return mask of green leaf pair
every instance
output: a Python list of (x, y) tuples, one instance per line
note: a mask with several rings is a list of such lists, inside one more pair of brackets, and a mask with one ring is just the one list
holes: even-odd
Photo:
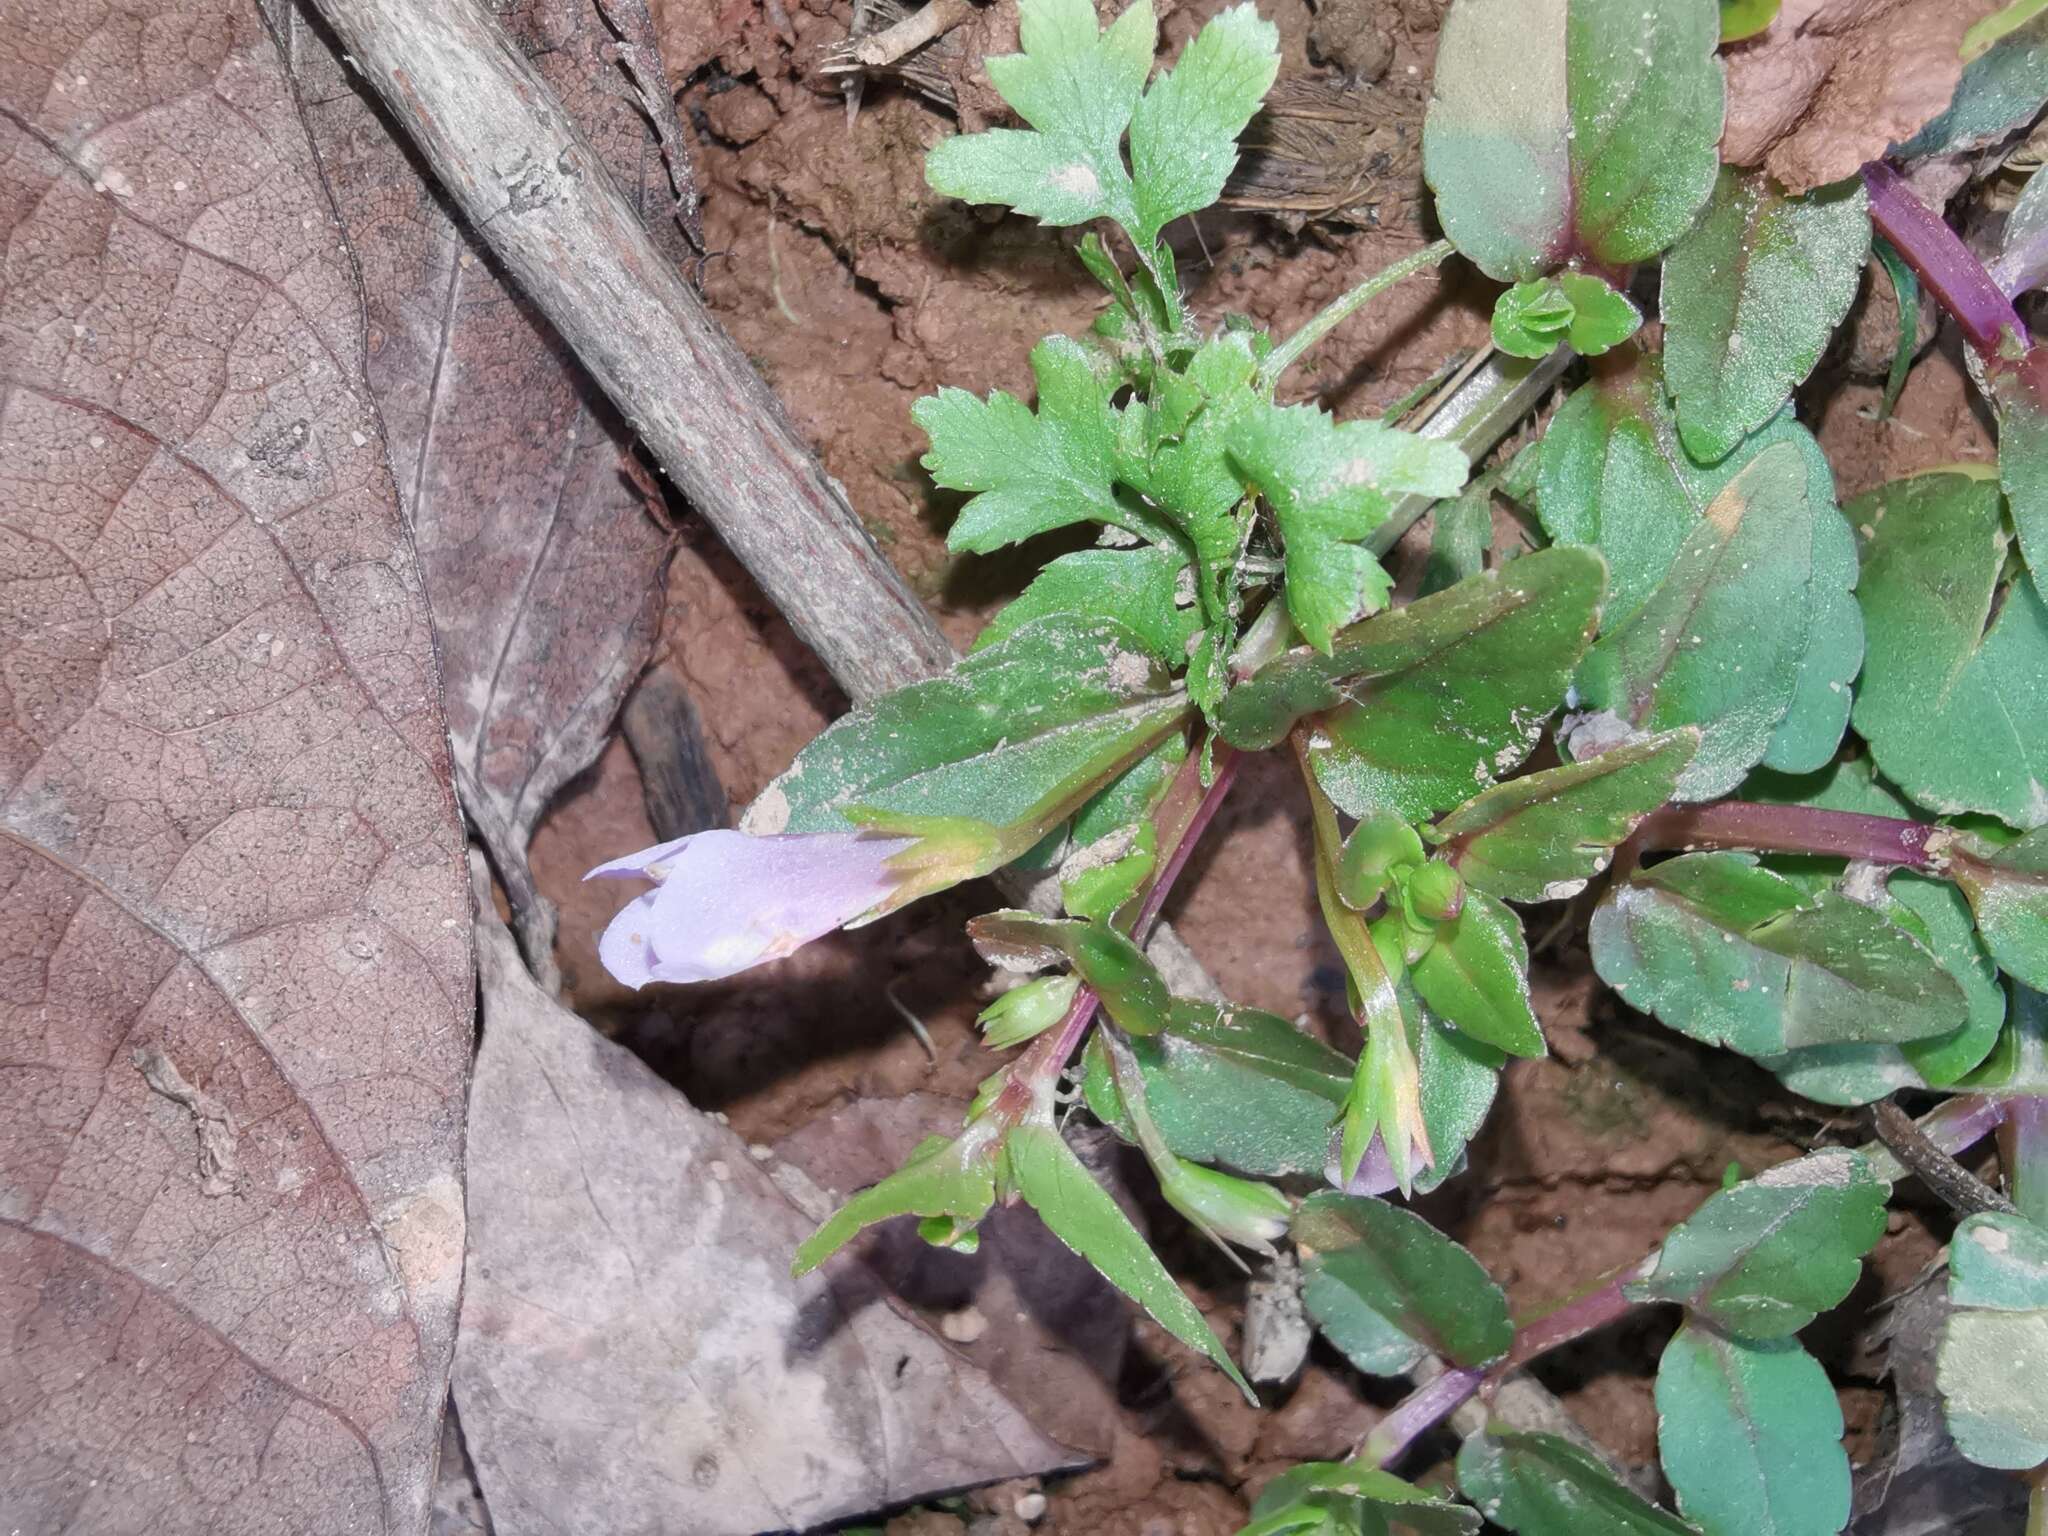
[(1643, 318), (1633, 303), (1598, 276), (1566, 271), (1555, 276), (1515, 284), (1496, 301), (1491, 327), (1495, 345), (1502, 351), (1517, 357), (1540, 358), (1562, 345), (1585, 357), (1602, 355), (1638, 331)]

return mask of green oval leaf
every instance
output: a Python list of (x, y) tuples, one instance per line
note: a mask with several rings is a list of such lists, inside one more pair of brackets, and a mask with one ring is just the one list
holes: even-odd
[(1958, 1226), (1950, 1246), (1949, 1296), (1954, 1307), (1945, 1326), (1937, 1359), (1937, 1378), (1950, 1432), (1963, 1454), (1980, 1465), (2021, 1471), (2048, 1460), (2048, 1231), (2023, 1217), (1999, 1213), (1974, 1214)]
[(1594, 915), (1590, 940), (1596, 970), (1626, 1001), (1692, 1038), (1766, 1058), (1802, 1046), (1928, 1038), (1955, 1030), (1968, 1017), (1965, 995), (1926, 947), (1905, 930), (1833, 891), (1814, 893), (1756, 864), (1752, 855), (1724, 852), (1685, 855), (1653, 866), (1615, 888)]
[(1545, 528), (1557, 542), (1597, 546), (1610, 563), (1611, 589), (1602, 624), (1608, 633), (1625, 627), (1667, 576), (1680, 548), (1728, 485), (1769, 449), (1791, 442), (1805, 461), (1813, 578), (1802, 606), (1808, 614), (1805, 650), (1787, 710), (1764, 755), (1765, 765), (1793, 773), (1817, 770), (1833, 758), (1849, 718), (1851, 683), (1863, 661), (1863, 623), (1853, 595), (1857, 572), (1855, 539), (1834, 506), (1834, 477), (1813, 436), (1784, 412), (1713, 466), (1701, 466), (1684, 450), (1658, 358), (1644, 355), (1631, 368), (1601, 370), (1561, 408), (1542, 442), (1538, 472), (1538, 509)]
[(1696, 1528), (1646, 1501), (1621, 1484), (1597, 1458), (1561, 1437), (1541, 1433), (1515, 1432), (1491, 1427), (1466, 1439), (1456, 1460), (1459, 1485), (1490, 1523), (1523, 1536), (1698, 1536)]
[(2048, 824), (2048, 709), (2048, 610), (2033, 582), (2001, 579), (2008, 551), (1997, 484), (1958, 474), (1935, 473), (1895, 482), (1854, 500), (1846, 510), (1864, 544), (1858, 593), (1868, 633), (1868, 652), (1852, 719), (1883, 773), (1914, 801), (1943, 816), (1980, 811), (2026, 829)]
[(1668, 802), (1699, 741), (1697, 728), (1684, 727), (1612, 749), (1584, 761), (1520, 777), (1475, 796), (1434, 825), (1429, 836), (1472, 888), (1515, 902), (1562, 900), (1577, 894), (1607, 863), (1611, 850), (1631, 833), (1644, 816)]
[[(1325, 1166), (1332, 1119), (1342, 1105), (1352, 1077), (1352, 1062), (1272, 1013), (1177, 1000), (1166, 1032), (1129, 1043), (1143, 1075), (1149, 1114), (1174, 1153), (1191, 1161), (1222, 1164), (1255, 1175), (1319, 1174)], [(1082, 1085), (1090, 1111), (1129, 1140), (1133, 1138), (1104, 1055), (1091, 1041)]]
[(1111, 620), (1122, 625), (1164, 669), (1176, 670), (1186, 663), (1188, 644), (1202, 624), (1190, 587), (1183, 589), (1182, 576), (1189, 564), (1179, 551), (1156, 545), (1129, 549), (1090, 549), (1069, 554), (1048, 562), (1029, 586), (991, 620), (974, 642), (974, 651), (985, 650), (1031, 622), (1055, 615), (1083, 621)]
[(1665, 1239), (1650, 1274), (1623, 1287), (1630, 1300), (1678, 1302), (1727, 1332), (1749, 1339), (1777, 1339), (1795, 1333), (1846, 1298), (1860, 1276), (1862, 1259), (1884, 1233), (1890, 1186), (1854, 1151), (1831, 1149), (1787, 1162), (1713, 1197)]
[(1504, 1294), (1467, 1251), (1412, 1213), (1376, 1199), (1326, 1192), (1310, 1196), (1297, 1211), (1292, 1232), (1303, 1257), (1303, 1304), (1324, 1333), (1364, 1372), (1382, 1375), (1404, 1373), (1426, 1353), (1436, 1353), (1460, 1365), (1479, 1366), (1502, 1355), (1514, 1340)]
[(1580, 669), (1578, 692), (1587, 711), (1566, 740), (1574, 758), (1612, 746), (1619, 733), (1698, 725), (1702, 741), (1675, 789), (1679, 800), (1709, 799), (1728, 792), (1769, 753), (1776, 732), (1793, 707), (1812, 626), (1818, 520), (1827, 510), (1812, 505), (1808, 469), (1796, 447), (1784, 442), (1765, 449), (1719, 493), (1684, 538), (1663, 581), (1626, 625), (1603, 634)]
[(2028, 988), (2048, 992), (2048, 828), (2031, 834), (2006, 847), (1993, 847), (1974, 839), (1956, 843), (1949, 872), (1968, 900), (1985, 943), (1999, 965)]
[(1410, 969), (1415, 989), (1432, 1010), (1458, 1030), (1511, 1055), (1534, 1058), (1547, 1052), (1529, 997), (1527, 947), (1519, 918), (1500, 902), (1478, 891), (1466, 892), (1459, 914), (1440, 928), (1434, 944)]
[(1785, 194), (1766, 177), (1723, 170), (1705, 214), (1665, 258), (1661, 295), (1667, 372), (1686, 449), (1699, 461), (1716, 462), (1776, 415), (1795, 387), (1812, 371), (1856, 295), (1871, 239), (1865, 192), (1855, 178), (1796, 197)]
[(1465, 255), (1501, 282), (1529, 280), (1581, 256), (1600, 265), (1623, 266), (1650, 259), (1682, 234), (1712, 190), (1724, 108), (1717, 14), (1707, 5), (1644, 5), (1638, 0), (1457, 0), (1443, 22), (1424, 133), (1424, 167), (1445, 231)]
[(1746, 1344), (1688, 1322), (1671, 1341), (1661, 1358), (1655, 1389), (1661, 1462), (1677, 1494), (1680, 1510), (1708, 1536), (1835, 1536), (1849, 1519), (1851, 1490), (1849, 1462), (1840, 1442), (1844, 1424), (1834, 1388), (1822, 1367), (1793, 1341)]

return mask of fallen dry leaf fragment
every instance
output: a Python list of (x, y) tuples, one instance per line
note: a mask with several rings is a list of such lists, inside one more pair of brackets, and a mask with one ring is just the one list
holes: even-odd
[(1746, 167), (1762, 165), (1794, 194), (1842, 179), (1947, 109), (1961, 73), (1960, 43), (1965, 30), (1996, 7), (1996, 0), (1788, 0), (1765, 32), (1726, 49), (1728, 108), (1721, 153), (1726, 162)]
[(977, 1367), (876, 1299), (872, 1283), (789, 1277), (790, 1257), (813, 1223), (783, 1196), (737, 1136), (537, 989), (504, 928), (486, 915), (477, 934), (486, 1024), (472, 1093), (468, 1150), (471, 1238), (455, 1374), (464, 1432), (498, 1536), (569, 1529), (724, 1536), (809, 1527), (948, 1490), (1072, 1466), (1080, 1459), (1036, 1430)]
[(460, 1141), (471, 1005), (468, 907), (424, 595), (363, 381), (361, 300), (271, 35), (255, 7), (219, 0), (98, 7), (33, 0), (9, 8), (0, 93), (0, 720), (0, 1531), (410, 1533), (424, 1528), (461, 1271)]
[[(660, 496), (628, 479), (631, 435), (546, 322), (504, 281), (477, 241), (454, 218), (368, 92), (299, 11), (289, 12), (286, 37), (310, 130), (363, 276), (370, 336), (367, 369), (432, 602), (461, 801), (505, 881), (526, 952), (552, 986), (555, 914), (527, 871), (527, 845), (553, 795), (601, 752), (626, 691), (645, 664), (660, 620), (670, 535), (655, 519)], [(658, 246), (679, 262), (686, 254), (659, 152), (604, 45), (610, 38), (590, 0), (522, 0), (503, 20), (546, 77), (621, 186), (636, 194)]]

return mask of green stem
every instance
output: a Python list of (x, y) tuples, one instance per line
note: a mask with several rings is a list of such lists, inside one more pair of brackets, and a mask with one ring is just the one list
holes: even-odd
[(1441, 263), (1456, 249), (1447, 238), (1412, 254), (1369, 277), (1332, 302), (1272, 351), (1260, 369), (1260, 386), (1268, 396), (1289, 367), (1332, 330), (1374, 298), (1403, 279)]

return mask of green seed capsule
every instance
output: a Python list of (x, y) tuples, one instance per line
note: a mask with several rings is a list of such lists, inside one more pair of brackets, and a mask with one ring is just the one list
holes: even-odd
[(1437, 923), (1454, 920), (1462, 908), (1464, 896), (1464, 883), (1456, 870), (1447, 863), (1432, 861), (1415, 870), (1408, 876), (1407, 889), (1410, 906), (1417, 916)]

